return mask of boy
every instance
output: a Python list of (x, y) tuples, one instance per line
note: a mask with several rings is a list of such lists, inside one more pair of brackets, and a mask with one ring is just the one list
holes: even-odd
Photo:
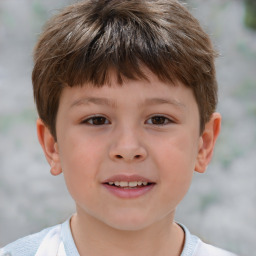
[(188, 190), (194, 170), (203, 174), (211, 159), (215, 142), (220, 130), (221, 116), (215, 112), (217, 101), (217, 87), (214, 63), (215, 54), (209, 38), (201, 28), (198, 22), (177, 0), (126, 0), (86, 0), (66, 8), (48, 22), (35, 49), (34, 58), (35, 64), (32, 76), (35, 99), (39, 116), (37, 123), (38, 137), (53, 175), (63, 174), (70, 193), (76, 204), (77, 212), (64, 223), (19, 240), (2, 248), (0, 255), (73, 256), (78, 255), (111, 256), (139, 255), (156, 256), (229, 256), (233, 254), (204, 243), (198, 238), (190, 234), (186, 227), (174, 221), (175, 209)]

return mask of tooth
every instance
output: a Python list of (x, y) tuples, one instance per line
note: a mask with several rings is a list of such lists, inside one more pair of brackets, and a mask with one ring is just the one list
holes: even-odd
[(128, 182), (124, 181), (120, 181), (122, 182), (119, 182), (119, 186), (122, 187), (127, 187), (128, 186)]
[(110, 185), (114, 185), (113, 184), (116, 186), (125, 187), (135, 187), (143, 185), (143, 186), (147, 186), (148, 184), (148, 182), (136, 181), (129, 181), (131, 182), (123, 181), (116, 181), (114, 182), (112, 181), (107, 183)]
[(136, 187), (138, 183), (139, 182), (134, 181), (133, 182), (129, 182), (129, 187)]

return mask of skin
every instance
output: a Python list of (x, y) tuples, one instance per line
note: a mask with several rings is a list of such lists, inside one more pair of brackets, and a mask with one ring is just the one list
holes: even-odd
[[(114, 255), (122, 256), (134, 254), (151, 256), (180, 255), (184, 242), (184, 232), (174, 221), (175, 209), (186, 193), (190, 185), (194, 170), (203, 174), (211, 159), (215, 142), (220, 130), (221, 116), (217, 113), (213, 114), (204, 131), (200, 135), (199, 126), (200, 121), (198, 107), (191, 89), (178, 82), (174, 86), (161, 81), (153, 74), (148, 72), (149, 81), (141, 80), (135, 81), (127, 80), (123, 86), (116, 85), (114, 75), (111, 80), (111, 86), (104, 86), (100, 88), (93, 88), (90, 84), (82, 87), (64, 88), (61, 96), (56, 125), (57, 141), (55, 141), (49, 130), (39, 118), (37, 122), (38, 137), (51, 168), (51, 174), (57, 175), (63, 172), (67, 187), (76, 204), (77, 212), (71, 219), (71, 230), (80, 255)], [(134, 174), (142, 176), (154, 182), (153, 188), (143, 195), (135, 198), (120, 198), (108, 191), (102, 183), (110, 177), (117, 174), (130, 175)]]

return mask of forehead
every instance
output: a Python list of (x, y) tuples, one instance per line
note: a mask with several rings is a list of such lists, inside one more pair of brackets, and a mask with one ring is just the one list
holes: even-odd
[(63, 126), (63, 120), (69, 119), (71, 120), (80, 119), (87, 115), (105, 115), (117, 118), (117, 120), (129, 120), (133, 122), (149, 115), (158, 114), (166, 114), (182, 120), (194, 129), (199, 130), (200, 118), (199, 109), (192, 90), (180, 82), (173, 84), (167, 83), (160, 80), (153, 74), (149, 74), (147, 80), (127, 80), (121, 85), (117, 83), (115, 79), (111, 80), (111, 84), (106, 84), (100, 87), (94, 86), (91, 84), (84, 84), (83, 86), (65, 87), (62, 92), (57, 116), (57, 127)]
[(60, 103), (72, 108), (81, 105), (87, 105), (91, 104), (108, 106), (112, 107), (116, 107), (125, 101), (136, 104), (138, 107), (145, 105), (169, 104), (179, 108), (185, 108), (190, 101), (195, 103), (195, 101), (192, 90), (177, 80), (174, 83), (161, 81), (157, 76), (146, 69), (146, 79), (125, 79), (121, 85), (116, 79), (115, 73), (112, 73), (109, 77), (108, 83), (101, 86), (94, 85), (91, 83), (86, 83), (81, 86), (68, 87), (64, 88), (61, 96)]

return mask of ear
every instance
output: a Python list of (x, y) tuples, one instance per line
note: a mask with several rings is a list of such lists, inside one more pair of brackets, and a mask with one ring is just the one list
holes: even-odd
[(196, 161), (195, 170), (196, 171), (200, 173), (206, 172), (205, 171), (212, 158), (214, 148), (216, 140), (219, 134), (221, 126), (221, 115), (218, 113), (213, 113), (209, 122), (206, 123), (205, 128), (200, 138), (198, 153)]
[(43, 149), (46, 158), (48, 162), (51, 167), (51, 174), (55, 176), (60, 174), (62, 172), (59, 155), (58, 145), (54, 138), (49, 129), (44, 123), (41, 119), (38, 119), (36, 125), (37, 123), (37, 131), (38, 139)]

